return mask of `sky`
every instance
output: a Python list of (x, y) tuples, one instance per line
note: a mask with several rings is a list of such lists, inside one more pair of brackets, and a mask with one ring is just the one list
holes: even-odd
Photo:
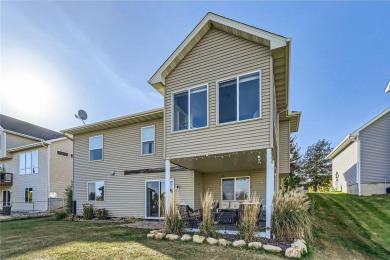
[(300, 128), (296, 138), (304, 153), (308, 146), (320, 139), (328, 139), (334, 147), (347, 135), (390, 106), (390, 93), (383, 93), (390, 78), (390, 2), (139, 2), (60, 1), (56, 2), (36, 1), (1, 1), (0, 57), (1, 63), (0, 113), (58, 131), (83, 124), (73, 116), (81, 108), (87, 111), (89, 123), (156, 108), (163, 106), (163, 97), (146, 82), (206, 14), (212, 12), (292, 39), (290, 94), (290, 110), (302, 111)]

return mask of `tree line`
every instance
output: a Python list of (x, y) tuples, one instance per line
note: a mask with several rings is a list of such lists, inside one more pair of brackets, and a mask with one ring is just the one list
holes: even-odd
[(314, 144), (308, 147), (305, 153), (301, 155), (300, 148), (297, 143), (296, 136), (295, 136), (290, 139), (290, 173), (283, 181), (283, 185), (285, 189), (296, 188), (299, 186), (307, 186), (311, 190), (316, 192), (321, 191), (328, 191), (331, 187), (331, 179), (332, 169), (331, 160), (325, 160), (326, 156), (332, 151), (331, 143), (324, 139), (319, 140)]

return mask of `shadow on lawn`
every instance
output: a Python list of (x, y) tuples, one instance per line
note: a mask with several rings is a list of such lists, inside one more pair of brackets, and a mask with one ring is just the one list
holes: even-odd
[[(98, 259), (109, 258), (129, 258), (158, 259), (164, 258), (191, 259), (209, 258), (218, 259), (235, 259), (239, 258), (252, 259), (280, 259), (279, 257), (262, 252), (249, 250), (244, 250), (206, 245), (197, 245), (190, 242), (187, 243), (179, 241), (158, 241), (145, 238), (149, 230), (121, 227), (118, 223), (84, 222), (55, 221), (51, 219), (41, 219), (37, 220), (32, 220), (9, 222), (0, 224), (2, 234), (0, 239), (2, 247), (0, 258), (3, 259), (13, 257), (37, 257), (36, 254), (41, 252), (50, 258), (50, 253), (60, 259), (62, 255), (69, 258), (85, 257), (85, 250), (91, 250), (91, 255)], [(106, 255), (93, 255), (94, 248), (98, 252), (108, 254)], [(139, 250), (139, 255), (134, 255), (134, 250), (138, 254)], [(83, 247), (78, 249), (76, 245)]]

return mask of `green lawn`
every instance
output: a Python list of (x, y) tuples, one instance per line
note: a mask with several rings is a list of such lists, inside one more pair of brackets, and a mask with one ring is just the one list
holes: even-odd
[(310, 193), (309, 195), (315, 202), (315, 211), (313, 221), (315, 225), (315, 229), (314, 250), (316, 254), (321, 252), (328, 253), (332, 253), (329, 251), (336, 251), (345, 256), (345, 259), (361, 258), (370, 259), (390, 259), (390, 196), (383, 196), (361, 197), (339, 193)]
[[(145, 234), (149, 231), (122, 227), (116, 223), (55, 221), (49, 218), (12, 221), (0, 223), (0, 259), (143, 259), (268, 259), (281, 259), (281, 257), (259, 251), (243, 250), (218, 246), (196, 245), (190, 242), (186, 243), (179, 242), (147, 240)], [(390, 259), (390, 197), (360, 197), (341, 194), (309, 194), (315, 202), (315, 211), (313, 218), (315, 225), (315, 238), (311, 247), (312, 252), (309, 258), (318, 259)]]

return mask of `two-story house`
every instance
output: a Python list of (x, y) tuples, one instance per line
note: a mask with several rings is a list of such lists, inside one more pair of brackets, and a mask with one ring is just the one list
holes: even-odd
[(201, 207), (201, 194), (208, 190), (214, 191), (215, 200), (221, 202), (239, 202), (248, 199), (251, 193), (257, 192), (266, 208), (266, 236), (270, 236), (273, 193), (279, 188), (280, 178), (290, 173), (290, 150), (289, 145), (290, 133), (298, 131), (301, 112), (289, 111), (289, 84), (291, 41), (287, 38), (209, 12), (148, 81), (165, 98), (163, 108), (69, 129), (62, 132), (74, 137), (74, 198), (77, 202), (77, 213), (81, 214), (83, 203), (90, 202), (96, 207), (106, 207), (112, 217), (135, 216), (149, 219), (162, 218), (161, 205), (169, 206), (170, 190), (176, 202), (185, 203), (196, 209)]
[(0, 194), (3, 206), (11, 205), (13, 211), (47, 211), (50, 207), (49, 198), (64, 198), (65, 188), (70, 185), (72, 180), (73, 166), (72, 158), (73, 148), (72, 141), (66, 138), (63, 134), (4, 115), (0, 115), (0, 163), (1, 167), (0, 180)]

